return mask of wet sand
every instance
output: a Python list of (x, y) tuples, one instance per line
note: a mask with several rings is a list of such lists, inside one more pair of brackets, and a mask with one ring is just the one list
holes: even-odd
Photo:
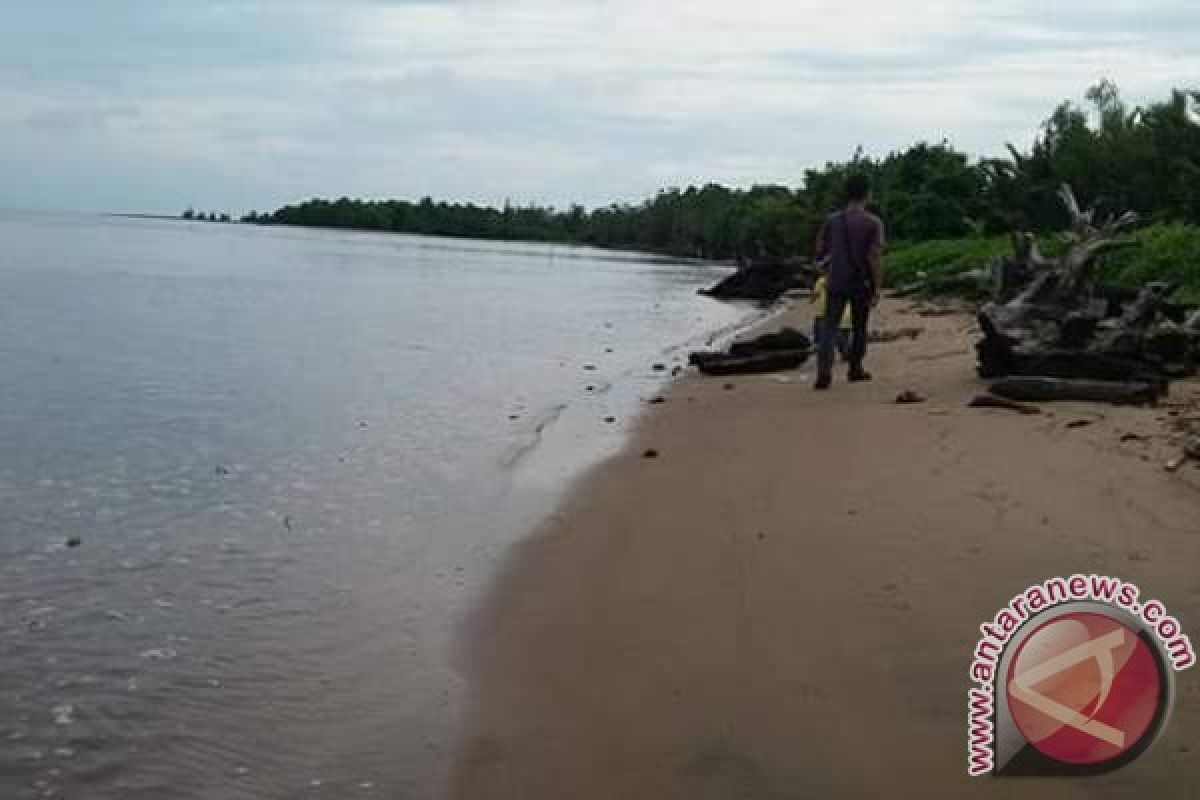
[[(627, 450), (594, 470), (536, 535), (513, 549), (505, 571), (463, 635), (461, 662), (472, 687), (453, 793), (464, 800), (565, 798), (1068, 797), (1193, 797), (1200, 778), (1200, 669), (1179, 674), (1174, 719), (1150, 753), (1120, 772), (1089, 780), (967, 779), (965, 719), (968, 665), (979, 627), (1016, 592), (1047, 577), (1090, 571), (1127, 578), (1164, 601), (1194, 639), (1200, 634), (1200, 469), (1162, 470), (1169, 448), (1161, 410), (1059, 404), (1034, 417), (965, 407), (981, 387), (974, 375), (968, 316), (919, 317), (904, 303), (888, 302), (874, 328), (922, 327), (920, 338), (873, 346), (868, 362), (877, 380), (815, 394), (810, 371), (735, 379), (685, 378), (674, 385), (663, 405), (648, 407)], [(804, 303), (770, 324), (809, 327)], [(928, 396), (922, 405), (895, 405), (892, 399), (905, 388)], [(1196, 384), (1179, 384), (1175, 396), (1199, 392)], [(1131, 431), (1151, 438), (1121, 442)]]

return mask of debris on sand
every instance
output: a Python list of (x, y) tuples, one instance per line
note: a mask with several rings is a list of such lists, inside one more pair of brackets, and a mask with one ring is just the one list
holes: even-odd
[(897, 404), (917, 404), (926, 402), (926, 398), (922, 395), (914, 390), (909, 389), (901, 392), (897, 395), (894, 402)]
[(644, 451), (643, 454), (643, 458), (648, 459), (655, 459), (659, 457), (659, 451), (651, 448)]
[(1036, 415), (1041, 413), (1041, 408), (988, 394), (975, 396), (967, 405), (973, 408), (990, 408), (1014, 411), (1024, 415)]
[(964, 349), (953, 350), (929, 354), (920, 354), (912, 356), (909, 361), (914, 362), (935, 361), (960, 356), (969, 355), (970, 350)]

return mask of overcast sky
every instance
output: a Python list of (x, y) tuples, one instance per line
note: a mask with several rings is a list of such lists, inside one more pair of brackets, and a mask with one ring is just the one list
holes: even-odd
[(6, 4), (0, 33), (0, 205), (23, 208), (176, 212), (187, 206), (234, 211), (266, 209), (311, 196), (400, 197), (593, 205), (641, 199), (661, 186), (700, 182), (800, 184), (803, 168), (848, 157), (859, 143), (872, 155), (943, 136), (973, 154), (1000, 153), (1006, 140), (1025, 146), (1057, 101), (1081, 95), (1102, 76), (1113, 79), (1133, 103), (1161, 99), (1172, 87), (1200, 84), (1200, 4), (1187, 0), (743, 0), (162, 0), (43, 0)]

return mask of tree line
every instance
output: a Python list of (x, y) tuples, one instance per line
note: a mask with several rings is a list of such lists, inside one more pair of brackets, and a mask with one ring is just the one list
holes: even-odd
[(202, 221), (227, 223), (232, 222), (232, 218), (230, 214), (226, 213), (209, 212), (207, 213), (188, 208), (181, 215), (182, 219), (190, 221)]
[(872, 179), (875, 207), (886, 218), (892, 240), (909, 242), (1004, 233), (1017, 229), (1044, 232), (1062, 229), (1068, 221), (1055, 193), (1061, 182), (1071, 183), (1079, 197), (1103, 212), (1137, 210), (1153, 222), (1200, 222), (1200, 116), (1192, 105), (1200, 101), (1200, 90), (1175, 90), (1168, 99), (1145, 107), (1129, 108), (1111, 82), (1103, 81), (1087, 91), (1087, 108), (1065, 101), (1045, 120), (1028, 151), (1008, 145), (1005, 156), (973, 160), (947, 142), (917, 144), (881, 158), (866, 157), (860, 149), (848, 160), (805, 171), (801, 187), (767, 186), (737, 189), (716, 185), (666, 189), (640, 204), (615, 204), (590, 211), (577, 205), (565, 210), (535, 206), (494, 208), (469, 204), (421, 201), (312, 200), (264, 214), (250, 213), (243, 222), (357, 229), (491, 239), (576, 243), (714, 259), (776, 257), (809, 253), (819, 224), (842, 203), (841, 190), (849, 173), (864, 172)]

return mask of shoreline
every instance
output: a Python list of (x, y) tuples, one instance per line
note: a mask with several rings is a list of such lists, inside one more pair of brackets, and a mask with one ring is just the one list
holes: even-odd
[[(923, 797), (1129, 796), (1186, 797), (1200, 776), (1200, 761), (1185, 748), (1200, 732), (1200, 680), (1180, 673), (1174, 720), (1150, 753), (1125, 770), (1088, 782), (972, 781), (966, 777), (965, 696), (977, 627), (1020, 588), (1051, 575), (1093, 570), (1133, 580), (1170, 606), (1193, 634), (1200, 623), (1200, 593), (1189, 571), (1200, 553), (1193, 529), (1200, 471), (1163, 472), (1162, 410), (1069, 404), (1047, 405), (1036, 418), (964, 406), (983, 387), (975, 377), (970, 318), (921, 315), (906, 302), (887, 301), (875, 328), (923, 327), (917, 340), (873, 345), (868, 361), (876, 382), (811, 392), (811, 364), (796, 372), (721, 380), (686, 375), (665, 390), (666, 403), (643, 409), (622, 450), (589, 470), (534, 533), (517, 544), (457, 638), (460, 668), (470, 684), (451, 793), (461, 798), (878, 796), (919, 791)], [(751, 325), (758, 333), (786, 325), (809, 329), (807, 303)], [(929, 397), (922, 405), (895, 405), (894, 395), (909, 388)], [(1179, 383), (1174, 393), (1195, 394), (1197, 384)]]

